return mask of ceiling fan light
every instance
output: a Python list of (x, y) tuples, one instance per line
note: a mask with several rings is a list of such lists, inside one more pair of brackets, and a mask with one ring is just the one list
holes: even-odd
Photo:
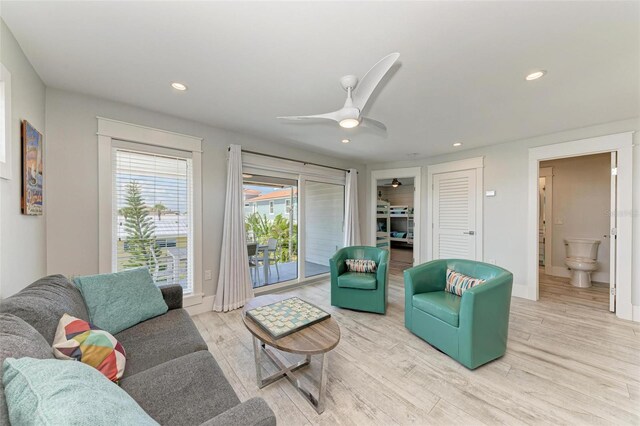
[(353, 128), (357, 127), (360, 123), (358, 119), (352, 118), (348, 118), (341, 120), (339, 123), (340, 126), (344, 128)]

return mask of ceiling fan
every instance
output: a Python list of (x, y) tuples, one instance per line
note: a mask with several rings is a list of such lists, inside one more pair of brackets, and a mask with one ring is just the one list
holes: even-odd
[(397, 179), (398, 178), (393, 178), (391, 182), (392, 183), (387, 183), (382, 186), (390, 186), (394, 188), (398, 188), (397, 187), (402, 185), (402, 182)]
[(386, 131), (386, 126), (382, 123), (376, 120), (361, 116), (361, 113), (376, 88), (382, 79), (397, 60), (401, 54), (398, 53), (391, 53), (383, 58), (372, 67), (359, 82), (357, 76), (353, 75), (348, 75), (344, 76), (339, 80), (342, 87), (347, 93), (347, 98), (343, 107), (336, 111), (329, 113), (305, 116), (293, 116), (277, 117), (278, 119), (285, 120), (299, 121), (304, 120), (332, 120), (337, 122), (341, 127), (349, 129), (354, 128), (360, 125)]

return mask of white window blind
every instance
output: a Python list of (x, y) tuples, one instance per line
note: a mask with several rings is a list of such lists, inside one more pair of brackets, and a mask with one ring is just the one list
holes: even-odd
[(181, 285), (185, 294), (193, 294), (193, 176), (192, 161), (188, 152), (183, 156), (166, 155), (115, 147), (113, 151), (113, 224), (113, 271), (119, 271), (137, 267), (148, 267), (157, 285), (177, 284)]

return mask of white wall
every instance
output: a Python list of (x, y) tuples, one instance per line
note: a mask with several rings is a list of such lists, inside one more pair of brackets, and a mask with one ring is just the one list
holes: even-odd
[(609, 283), (610, 245), (609, 230), (610, 226), (611, 174), (611, 154), (601, 154), (576, 157), (541, 162), (539, 167), (551, 167), (553, 171), (553, 184), (552, 223), (547, 224), (552, 227), (552, 253), (551, 264), (553, 268), (553, 274), (564, 277), (569, 276), (569, 271), (565, 264), (566, 253), (564, 243), (565, 238), (586, 238), (601, 240), (598, 251), (598, 270), (592, 273), (592, 280)]
[(378, 191), (382, 192), (382, 199), (388, 201), (391, 206), (406, 205), (410, 207), (414, 207), (414, 188), (413, 184), (404, 184), (400, 186), (395, 188), (388, 186), (378, 186)]
[(339, 185), (307, 181), (305, 188), (305, 194), (306, 204), (305, 208), (306, 226), (305, 234), (306, 246), (306, 260), (318, 264), (328, 266), (329, 260), (343, 244), (344, 204), (344, 187)]
[[(496, 197), (484, 198), (484, 260), (495, 259), (497, 264), (502, 266), (514, 273), (514, 286), (515, 294), (525, 294), (523, 287), (526, 283), (527, 219), (528, 187), (528, 148), (629, 131), (637, 131), (634, 135), (634, 211), (621, 213), (634, 216), (633, 226), (634, 237), (632, 297), (632, 304), (640, 307), (640, 195), (640, 147), (640, 134), (640, 118), (635, 118), (522, 140), (508, 142), (480, 148), (458, 151), (453, 148), (451, 154), (409, 161), (367, 164), (367, 181), (372, 170), (419, 166), (423, 166), (423, 206), (422, 223), (428, 225), (427, 190), (427, 179), (426, 166), (461, 159), (484, 156), (484, 190), (496, 190)], [(363, 221), (369, 223), (370, 213), (368, 207), (362, 211)], [(423, 230), (423, 246), (421, 252), (426, 256), (426, 225)], [(365, 238), (369, 238), (369, 233), (364, 233)]]
[[(0, 180), (0, 297), (7, 297), (44, 275), (46, 271), (46, 242), (45, 219), (48, 212), (48, 204), (44, 205), (44, 216), (26, 216), (21, 214), (20, 198), (22, 191), (21, 166), (21, 121), (26, 118), (40, 133), (45, 134), (45, 86), (25, 56), (17, 42), (4, 22), (0, 18), (0, 60), (11, 74), (12, 80), (12, 141), (12, 180)], [(48, 176), (47, 140), (45, 136), (44, 140), (45, 154), (44, 162), (45, 194), (48, 189), (47, 182)]]
[[(233, 132), (115, 102), (47, 87), (46, 110), (47, 114), (48, 164), (47, 269), (49, 273), (62, 273), (70, 276), (98, 273), (98, 224), (97, 123), (96, 116), (100, 116), (203, 138), (203, 270), (211, 270), (213, 279), (202, 282), (205, 295), (215, 294), (221, 245), (226, 179), (226, 149), (229, 144), (241, 144), (245, 149), (345, 168), (352, 167), (364, 170), (363, 166), (352, 161), (333, 158), (262, 139)], [(361, 197), (367, 196), (362, 188)]]

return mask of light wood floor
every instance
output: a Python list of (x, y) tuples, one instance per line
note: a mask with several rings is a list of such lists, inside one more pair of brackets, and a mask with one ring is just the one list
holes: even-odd
[[(263, 397), (275, 412), (279, 425), (338, 424), (354, 425), (433, 424), (510, 424), (640, 424), (640, 324), (620, 320), (608, 312), (606, 295), (599, 286), (586, 291), (567, 287), (567, 282), (546, 276), (541, 281), (540, 302), (514, 298), (512, 303), (508, 349), (504, 357), (473, 371), (469, 371), (406, 330), (403, 324), (403, 282), (396, 272), (391, 278), (387, 316), (352, 311), (330, 307), (328, 281), (288, 292), (305, 298), (330, 312), (341, 326), (342, 338), (337, 348), (330, 352), (326, 410), (321, 416), (283, 379), (260, 390), (256, 386), (251, 338), (241, 321), (240, 310), (225, 314), (207, 313), (194, 318), (215, 357), (242, 401), (257, 395)], [(317, 364), (313, 361), (308, 374), (317, 374)], [(275, 371), (265, 360), (263, 367), (268, 372)]]

